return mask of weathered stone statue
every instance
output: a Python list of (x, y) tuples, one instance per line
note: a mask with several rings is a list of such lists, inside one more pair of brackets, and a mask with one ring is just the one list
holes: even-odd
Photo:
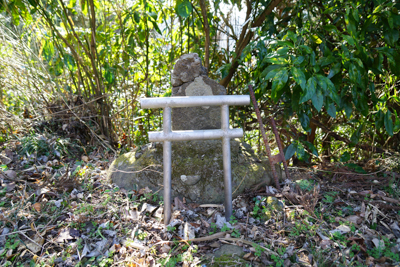
[[(203, 141), (188, 141), (172, 142), (172, 196), (185, 197), (189, 202), (204, 203), (224, 203), (224, 186), (223, 177), (222, 140), (205, 140)], [(160, 194), (162, 194), (163, 177), (162, 172), (163, 157), (162, 144), (152, 143), (144, 146), (134, 152), (124, 154), (116, 159), (110, 167), (108, 177), (114, 183), (127, 190), (148, 187), (154, 191), (161, 189)], [(226, 89), (213, 80), (209, 79), (198, 55), (193, 53), (181, 56), (176, 64), (172, 74), (172, 96), (226, 95)], [(270, 185), (272, 179), (268, 168), (268, 163), (262, 163), (255, 155), (250, 146), (237, 140), (231, 140), (232, 191), (234, 192), (234, 197), (250, 187), (263, 181)], [(172, 130), (186, 130), (217, 129), (221, 127), (220, 107), (201, 106), (203, 107), (179, 108), (172, 109)]]

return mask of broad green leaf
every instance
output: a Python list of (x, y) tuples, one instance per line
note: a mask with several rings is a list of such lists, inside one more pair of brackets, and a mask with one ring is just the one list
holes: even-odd
[(323, 57), (318, 60), (318, 64), (321, 66), (325, 66), (330, 64), (336, 61), (336, 60), (333, 56), (329, 56), (327, 57)]
[(344, 104), (344, 108), (346, 115), (347, 118), (349, 119), (351, 115), (352, 111), (352, 105), (351, 101), (350, 103), (345, 102)]
[(288, 41), (282, 41), (279, 40), (275, 42), (280, 46), (288, 46), (292, 48), (294, 48), (294, 44), (292, 42)]
[(306, 88), (306, 80), (305, 75), (302, 70), (298, 69), (300, 68), (292, 67), (291, 72), (296, 83), (300, 85), (303, 90), (307, 89)]
[(287, 35), (295, 44), (297, 40), (297, 35), (291, 31), (290, 30), (287, 32)]
[(304, 61), (305, 57), (303, 56), (298, 56), (300, 57), (296, 57), (296, 58), (293, 62), (294, 65), (299, 65)]
[(347, 15), (345, 15), (345, 20), (347, 28), (352, 37), (354, 38), (356, 35), (357, 28), (355, 19), (354, 19), (352, 14), (350, 13)]
[(384, 38), (389, 45), (394, 46), (395, 46), (395, 44), (399, 38), (399, 30), (397, 29), (392, 29), (390, 30), (385, 30), (384, 33)]
[(316, 56), (313, 50), (311, 54), (310, 61), (310, 62), (313, 67), (316, 63)]
[(336, 74), (340, 73), (341, 69), (341, 64), (339, 61), (337, 64), (336, 62), (330, 70), (328, 77), (329, 79), (336, 75)]
[(318, 86), (321, 88), (323, 93), (328, 94), (327, 89), (328, 87), (327, 80), (330, 81), (329, 79), (328, 79), (324, 76), (320, 74), (318, 74), (314, 77), (316, 77)]
[(311, 39), (317, 44), (321, 44), (322, 42), (322, 40), (316, 35), (311, 35)]
[[(261, 77), (265, 77), (265, 79), (269, 79), (274, 77), (277, 72), (284, 66), (280, 65), (269, 65), (268, 67), (264, 69), (261, 75)], [(273, 70), (277, 70), (277, 71), (269, 75), (269, 73), (273, 71)]]
[(387, 132), (390, 136), (393, 136), (393, 122), (391, 117), (391, 112), (388, 110), (385, 115), (384, 120), (385, 128)]
[(302, 103), (306, 101), (310, 100), (315, 93), (316, 92), (317, 82), (315, 77), (310, 77), (307, 82), (306, 87), (305, 93), (303, 95), (300, 100), (300, 103)]
[(271, 91), (272, 99), (275, 101), (277, 101), (281, 95), (282, 94), (281, 90), (283, 89), (287, 82), (288, 78), (288, 71), (285, 69), (281, 69), (274, 77), (272, 85), (272, 93)]
[(352, 82), (357, 85), (359, 85), (361, 82), (361, 75), (358, 69), (355, 64), (350, 64), (349, 69), (349, 77)]
[(285, 160), (289, 160), (295, 153), (297, 149), (297, 148), (294, 143), (293, 143), (288, 146), (290, 147), (287, 147), (285, 154)]
[(361, 135), (361, 131), (363, 127), (363, 125), (360, 125), (357, 129), (352, 135), (350, 139), (351, 143), (352, 144), (354, 145), (358, 143)]
[(340, 160), (341, 162), (345, 162), (349, 161), (351, 157), (350, 156), (350, 155), (347, 151), (345, 152), (341, 155)]
[(347, 163), (349, 164), (345, 164), (345, 166), (351, 169), (352, 169), (356, 172), (365, 174), (367, 172), (364, 169), (356, 164), (352, 163)]
[(316, 90), (316, 93), (311, 97), (312, 103), (318, 112), (320, 111), (323, 105), (323, 102), (324, 98), (322, 93), (321, 90)]
[(299, 142), (297, 142), (296, 145), (296, 155), (298, 159), (303, 160), (303, 161), (307, 159), (306, 153), (305, 152), (303, 144)]
[(334, 104), (332, 102), (328, 107), (327, 113), (333, 118), (336, 118), (336, 108)]
[[(281, 65), (272, 65), (267, 68), (267, 69), (263, 71), (262, 75), (264, 75), (264, 71), (268, 74), (265, 77), (266, 80), (268, 80), (275, 77), (277, 73), (284, 69)], [(276, 68), (271, 67), (274, 66), (280, 66)]]
[(193, 10), (191, 3), (187, 0), (185, 0), (179, 3), (178, 1), (177, 9), (178, 15), (184, 18), (185, 18), (189, 17)]
[(265, 61), (270, 63), (277, 64), (287, 64), (288, 62), (286, 58), (282, 57), (272, 57), (270, 58), (266, 58)]
[(332, 25), (324, 25), (323, 27), (326, 31), (331, 32), (335, 32), (337, 33), (338, 31), (336, 26)]
[(395, 121), (393, 132), (396, 133), (399, 131), (400, 131), (400, 119), (398, 115), (397, 114), (396, 112)]
[(299, 47), (303, 49), (307, 54), (311, 54), (313, 51), (311, 48), (305, 45), (300, 45)]
[(392, 13), (391, 11), (386, 11), (388, 23), (390, 28), (393, 29), (394, 27), (394, 23)]
[(305, 113), (303, 113), (299, 114), (299, 116), (300, 122), (303, 128), (306, 132), (311, 132), (311, 130), (309, 126), (310, 122), (310, 120), (309, 116)]
[(311, 143), (307, 141), (304, 141), (304, 142), (306, 145), (310, 150), (312, 154), (318, 157), (318, 152), (314, 145)]
[(353, 37), (352, 37), (348, 35), (342, 35), (342, 38), (349, 44), (353, 46), (355, 45), (355, 41), (354, 41)]
[(283, 48), (279, 48), (277, 51), (277, 54), (282, 55), (287, 55), (288, 51), (289, 53), (289, 48), (287, 47), (281, 47)]
[(300, 106), (299, 105), (300, 97), (302, 92), (302, 88), (301, 90), (300, 86), (296, 85), (297, 86), (294, 86), (291, 99), (291, 105), (294, 112), (296, 112), (298, 111)]

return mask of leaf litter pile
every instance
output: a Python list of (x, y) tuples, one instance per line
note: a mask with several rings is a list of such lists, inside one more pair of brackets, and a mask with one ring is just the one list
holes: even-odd
[[(310, 169), (291, 168), (291, 177), (282, 184), (282, 193), (270, 186), (258, 190), (252, 189), (233, 200), (234, 215), (228, 222), (225, 218), (223, 205), (186, 203), (184, 199), (174, 198), (173, 215), (169, 225), (163, 225), (163, 197), (147, 188), (130, 191), (117, 187), (106, 180), (107, 168), (116, 156), (101, 148), (93, 148), (89, 151), (64, 139), (51, 138), (41, 135), (7, 142), (1, 148), (0, 227), (0, 266), (400, 266), (400, 192), (399, 157), (393, 157), (361, 166), (354, 164), (337, 164), (316, 166)], [(74, 159), (70, 152), (75, 149), (80, 158)]]

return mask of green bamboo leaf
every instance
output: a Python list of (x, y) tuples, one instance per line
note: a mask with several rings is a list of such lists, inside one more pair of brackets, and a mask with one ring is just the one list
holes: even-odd
[(306, 88), (306, 79), (305, 75), (302, 70), (298, 69), (300, 68), (292, 67), (291, 72), (296, 83), (300, 85), (303, 90), (303, 92)]
[[(70, 1), (67, 7), (73, 9), (71, 8), (75, 7), (77, 0), (70, 0)], [(34, 2), (37, 6), (37, 4), (36, 0), (29, 0), (29, 1), (31, 4), (32, 5), (36, 7), (34, 4), (31, 3)]]
[(139, 23), (141, 18), (140, 15), (141, 14), (137, 11), (135, 11), (133, 15), (134, 15), (134, 21), (137, 23)]
[(64, 57), (64, 64), (70, 71), (74, 71), (75, 67), (75, 62), (73, 56), (69, 54), (65, 54)]

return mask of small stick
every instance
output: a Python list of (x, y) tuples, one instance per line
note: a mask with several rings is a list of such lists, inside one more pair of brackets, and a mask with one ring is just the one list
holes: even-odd
[(275, 167), (272, 163), (271, 159), (272, 159), (271, 149), (270, 148), (267, 137), (265, 132), (264, 127), (259, 109), (257, 103), (252, 86), (248, 85), (249, 90), (252, 102), (256, 113), (260, 128), (260, 132), (261, 132), (266, 149), (267, 155), (269, 159), (269, 162), (272, 173), (275, 180), (276, 187), (280, 192), (281, 190), (278, 177), (276, 172)]

